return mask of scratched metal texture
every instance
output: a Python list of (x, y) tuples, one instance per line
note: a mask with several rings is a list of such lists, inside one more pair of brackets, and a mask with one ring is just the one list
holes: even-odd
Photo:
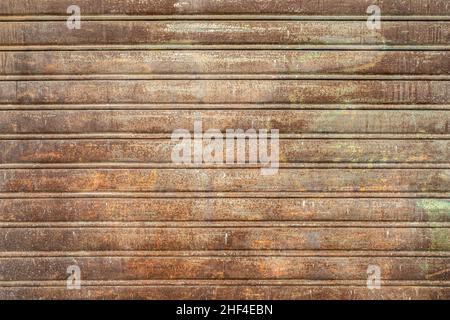
[[(450, 299), (450, 0), (265, 0), (0, 0), (0, 299)], [(277, 175), (263, 176), (257, 166), (234, 166), (176, 165), (171, 162), (171, 131), (180, 128), (188, 129), (201, 117), (204, 128), (280, 129), (280, 169)], [(83, 12), (80, 31), (66, 28), (67, 7), (77, 3)], [(366, 28), (368, 5), (380, 5), (383, 17), (381, 30)], [(66, 289), (67, 269), (70, 264), (81, 267), (81, 290)], [(367, 289), (368, 265), (379, 265), (383, 284), (379, 290)]]

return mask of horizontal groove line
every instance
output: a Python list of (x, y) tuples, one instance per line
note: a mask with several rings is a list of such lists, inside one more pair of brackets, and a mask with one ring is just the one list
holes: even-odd
[(90, 199), (101, 198), (115, 199), (124, 198), (222, 198), (238, 198), (242, 199), (247, 198), (251, 199), (256, 198), (278, 198), (276, 199), (298, 198), (384, 198), (404, 199), (409, 198), (421, 198), (450, 199), (450, 192), (52, 192), (13, 192), (9, 193), (0, 193), (0, 199), (24, 199), (47, 198), (92, 198)]
[[(0, 163), (0, 170), (3, 169), (252, 169), (265, 168), (261, 165), (241, 164), (226, 164), (220, 165), (200, 164), (187, 164), (159, 163), (150, 163), (146, 164), (142, 163), (36, 163), (30, 164), (6, 163)], [(316, 168), (327, 169), (332, 169), (336, 168), (343, 169), (376, 169), (380, 168), (385, 169), (450, 169), (450, 163), (359, 163), (344, 162), (340, 163), (280, 163), (278, 167), (281, 169), (312, 169)]]
[(350, 50), (385, 51), (450, 51), (450, 45), (382, 45), (380, 44), (368, 45), (285, 45), (281, 44), (277, 45), (248, 45), (244, 44), (236, 45), (209, 45), (205, 44), (193, 45), (180, 44), (180, 45), (173, 44), (169, 45), (165, 44), (155, 45), (143, 45), (133, 44), (131, 45), (30, 45), (26, 46), (8, 45), (4, 45), (0, 46), (0, 51), (65, 51), (77, 51), (81, 50), (85, 51), (114, 50), (126, 50), (130, 51), (135, 50), (269, 50), (345, 50), (352, 51)]
[(93, 110), (173, 110), (290, 110), (294, 111), (309, 110), (413, 110), (418, 111), (441, 110), (450, 110), (450, 105), (442, 105), (412, 104), (408, 105), (400, 104), (393, 105), (377, 104), (284, 104), (260, 104), (256, 103), (250, 104), (181, 104), (180, 103), (172, 104), (167, 103), (165, 104), (71, 104), (62, 105), (48, 104), (25, 104), (21, 105), (17, 104), (0, 104), (0, 111), (5, 110), (63, 110), (84, 110), (88, 111)]
[[(92, 290), (102, 290), (106, 289), (119, 290), (122, 288), (127, 289), (143, 289), (150, 288), (158, 290), (165, 288), (180, 288), (178, 287), (186, 288), (185, 284), (181, 286), (177, 285), (120, 285), (122, 286), (114, 285), (109, 285), (97, 286), (85, 286)], [(263, 287), (267, 288), (272, 287), (284, 287), (281, 285), (259, 285), (255, 286), (247, 285), (233, 285), (229, 286), (223, 285), (189, 285), (188, 288), (201, 288), (207, 290), (214, 288), (243, 288), (256, 287), (258, 288)], [(31, 289), (44, 290), (55, 290), (62, 289), (67, 290), (65, 286), (40, 285), (42, 286), (24, 286), (0, 287), (0, 289), (9, 291), (10, 290), (18, 289), (23, 290)], [(364, 286), (346, 285), (312, 285), (298, 286), (291, 286), (294, 287), (301, 287), (311, 289), (318, 289), (322, 290), (327, 289), (342, 288), (352, 290), (356, 287), (364, 288)], [(418, 289), (422, 289), (443, 290), (448, 291), (448, 287), (442, 286), (436, 286), (432, 285), (420, 286), (415, 285), (411, 286), (398, 286), (392, 285), (387, 287), (397, 289), (412, 288), (416, 290)], [(201, 299), (205, 299), (205, 295), (202, 295)], [(288, 287), (290, 286), (283, 286)]]
[[(267, 278), (256, 278), (252, 277), (243, 279), (236, 277), (231, 278), (227, 277), (220, 278), (216, 277), (192, 278), (180, 279), (168, 277), (148, 280), (146, 278), (129, 280), (106, 280), (82, 279), (82, 286), (90, 287), (97, 286), (115, 286), (119, 287), (140, 286), (191, 286), (193, 285), (198, 286), (193, 282), (198, 282), (202, 285), (213, 286), (285, 286), (326, 286), (339, 287), (346, 286), (363, 287), (363, 282), (368, 280), (358, 280), (362, 277), (354, 276), (353, 279), (335, 280), (306, 280), (302, 277), (284, 277), (281, 279), (275, 277)], [(450, 288), (450, 281), (442, 280), (384, 280), (381, 284), (387, 287), (419, 287)], [(9, 287), (41, 287), (52, 286), (61, 287), (61, 280), (0, 280), (0, 288)]]
[[(367, 15), (303, 15), (281, 14), (188, 14), (182, 15), (178, 14), (168, 15), (121, 15), (99, 14), (94, 14), (82, 15), (82, 21), (141, 21), (146, 20), (153, 21), (194, 20), (200, 21), (205, 20), (257, 20), (261, 21), (266, 20), (309, 21), (367, 21)], [(4, 15), (0, 16), (0, 22), (19, 21), (23, 22), (42, 21), (67, 21), (67, 15), (44, 15)], [(450, 16), (446, 15), (383, 15), (382, 20), (385, 21), (450, 21)]]
[[(382, 163), (404, 163), (421, 164), (425, 162), (379, 162)], [(162, 138), (156, 139), (148, 139), (149, 140), (157, 140), (167, 142), (171, 140), (170, 138), (166, 137)], [(10, 163), (13, 164), (23, 165), (46, 164), (44, 163), (36, 163), (32, 162), (34, 163)], [(383, 141), (387, 139), (373, 137), (375, 138), (368, 138), (364, 140)], [(281, 138), (278, 140), (282, 141), (299, 140), (303, 140), (301, 139), (297, 139)], [(341, 163), (339, 162), (320, 162), (315, 161), (317, 162), (299, 162), (302, 163)], [(402, 141), (407, 140), (405, 141), (412, 140), (414, 139), (405, 139), (400, 138), (396, 139), (392, 139), (390, 140)], [(37, 139), (40, 141), (51, 141), (56, 139), (52, 139), (46, 140), (45, 138), (43, 139)], [(78, 139), (69, 139), (69, 140), (78, 141), (82, 141), (87, 139), (89, 138), (83, 139), (85, 138), (77, 140)], [(441, 162), (427, 162), (430, 163), (445, 164), (447, 163)], [(107, 138), (97, 139), (94, 138), (93, 140), (107, 140)], [(322, 140), (322, 138), (319, 138), (315, 140)], [(18, 141), (22, 140), (24, 139), (18, 139)], [(357, 164), (358, 162), (351, 162)], [(68, 139), (60, 139), (62, 140), (66, 140)], [(420, 140), (424, 140), (422, 139), (417, 139)], [(192, 138), (192, 140), (196, 140), (194, 139)], [(315, 138), (311, 138), (309, 139), (313, 139)], [(142, 140), (146, 140), (146, 139), (142, 139)], [(428, 140), (432, 140), (434, 139), (430, 139)], [(8, 165), (7, 163), (4, 164)], [(29, 139), (32, 140), (34, 139)], [(338, 140), (340, 139), (335, 139)], [(52, 163), (55, 164), (57, 163)], [(66, 164), (68, 163), (63, 163)]]
[(250, 221), (214, 222), (210, 221), (194, 222), (188, 221), (176, 222), (172, 221), (160, 222), (129, 222), (124, 221), (120, 222), (0, 222), (0, 228), (33, 229), (62, 228), (60, 229), (83, 228), (91, 229), (98, 228), (113, 228), (120, 229), (141, 228), (145, 229), (150, 228), (180, 229), (185, 228), (218, 228), (222, 229), (243, 228), (263, 228), (267, 229), (276, 228), (371, 228), (375, 229), (380, 228), (450, 228), (450, 222), (381, 222), (377, 221), (365, 222), (346, 222), (336, 221), (318, 222), (264, 221), (266, 222)]
[[(0, 165), (0, 170), (10, 169), (19, 170), (26, 170), (30, 169), (43, 170), (58, 170), (62, 169), (85, 170), (99, 169), (110, 170), (127, 170), (150, 169), (173, 170), (189, 170), (193, 169), (212, 170), (218, 170), (222, 169), (237, 170), (243, 169), (254, 170), (258, 170), (264, 168), (272, 168), (272, 167), (260, 165), (245, 165), (238, 164), (212, 165), (208, 164), (200, 165), (196, 164), (192, 165), (180, 164), (174, 164), (170, 163), (166, 165), (162, 164), (154, 165), (140, 165), (130, 164), (130, 166), (123, 165), (117, 166), (119, 167), (109, 164), (103, 166), (100, 164), (89, 165), (82, 164), (78, 166), (70, 164), (69, 166), (64, 165), (44, 164), (43, 166), (37, 165), (37, 167), (31, 166), (30, 165), (20, 166)], [(401, 164), (397, 166), (394, 164), (376, 164), (366, 163), (362, 164), (344, 163), (338, 163), (334, 166), (332, 163), (320, 164), (301, 164), (295, 163), (291, 165), (289, 164), (282, 164), (276, 169), (314, 169), (319, 168), (324, 170), (341, 169), (391, 169), (395, 170), (408, 169), (425, 170), (430, 169), (448, 169), (450, 164), (432, 164), (429, 166), (425, 164), (416, 165), (418, 164)]]
[(0, 252), (0, 258), (30, 258), (37, 257), (62, 258), (72, 258), (80, 257), (97, 258), (108, 257), (127, 258), (144, 257), (189, 258), (193, 257), (214, 258), (214, 257), (223, 258), (256, 257), (387, 257), (398, 258), (411, 257), (450, 258), (450, 251), (376, 251), (372, 250), (368, 251), (360, 250), (273, 250), (217, 250), (213, 251), (209, 250), (207, 251), (62, 251), (39, 251), (17, 252)]
[[(367, 287), (367, 280), (294, 280), (292, 279), (286, 280), (206, 280), (202, 279), (194, 280), (187, 279), (185, 280), (96, 280), (82, 280), (82, 287), (101, 286), (113, 286), (117, 287), (126, 286), (217, 286), (333, 286), (331, 287), (340, 286)], [(391, 286), (406, 287), (440, 287), (450, 289), (450, 281), (434, 280), (382, 280), (381, 285), (387, 287)], [(61, 287), (67, 288), (67, 280), (45, 281), (9, 281), (1, 280), (0, 287), (40, 287), (44, 286)]]
[[(31, 140), (54, 139), (62, 140), (79, 139), (171, 139), (171, 134), (167, 133), (112, 133), (50, 133), (30, 134), (26, 133), (16, 134), (0, 134), (0, 140)], [(450, 134), (432, 134), (410, 133), (405, 134), (389, 133), (362, 133), (358, 134), (346, 133), (335, 133), (289, 134), (279, 133), (279, 139), (367, 139), (402, 140), (420, 140), (424, 139), (433, 140), (450, 140)]]
[(85, 75), (0, 75), (0, 81), (29, 81), (74, 80), (354, 80), (365, 81), (376, 80), (385, 81), (408, 80), (427, 81), (425, 80), (440, 81), (445, 81), (450, 80), (450, 74), (438, 75), (364, 75), (314, 74), (286, 74), (280, 73), (278, 74), (144, 74), (107, 74)]

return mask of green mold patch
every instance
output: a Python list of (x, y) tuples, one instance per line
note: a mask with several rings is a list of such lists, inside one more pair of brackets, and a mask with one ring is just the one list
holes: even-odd
[(441, 251), (445, 251), (450, 250), (450, 233), (448, 228), (433, 228), (435, 229), (431, 229), (431, 248), (432, 250)]
[(423, 273), (428, 273), (429, 267), (428, 263), (426, 262), (420, 262), (422, 263), (418, 263), (420, 264), (418, 265), (420, 269)]
[(418, 201), (417, 206), (422, 210), (428, 215), (428, 221), (450, 221), (450, 201), (446, 200), (430, 199), (426, 199)]

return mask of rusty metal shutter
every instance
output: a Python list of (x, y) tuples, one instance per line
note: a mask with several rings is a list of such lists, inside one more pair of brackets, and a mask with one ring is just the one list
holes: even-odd
[[(1, 0), (0, 11), (0, 299), (57, 298), (226, 299), (450, 299), (450, 231), (450, 167), (449, 163), (450, 67), (450, 2), (446, 0), (425, 1), (369, 0), (265, 0), (135, 0)], [(280, 167), (276, 175), (261, 175), (258, 165), (177, 165), (171, 162), (174, 129), (192, 129), (196, 119), (202, 119), (203, 129), (279, 129)], [(381, 29), (368, 28), (368, 6), (379, 5), (382, 16)], [(81, 28), (68, 29), (68, 8), (75, 3), (81, 10)], [(367, 287), (372, 265), (380, 269), (381, 288)], [(80, 272), (81, 288), (68, 288), (67, 280), (74, 265)]]

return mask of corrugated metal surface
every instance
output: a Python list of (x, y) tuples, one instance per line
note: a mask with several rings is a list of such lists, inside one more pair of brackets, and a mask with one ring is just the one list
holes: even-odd
[[(449, 155), (450, 75), (450, 2), (446, 0), (322, 0), (318, 1), (200, 0), (66, 0), (1, 0), (0, 11), (0, 299), (61, 298), (232, 299), (389, 299), (450, 299), (450, 167)], [(204, 129), (278, 129), (280, 133), (280, 169), (276, 175), (264, 176), (257, 165), (177, 165), (170, 161), (174, 143), (170, 138), (174, 129), (192, 129), (195, 120), (202, 119)], [(382, 29), (368, 29), (366, 9), (374, 3), (382, 9)], [(74, 3), (82, 9), (81, 29), (67, 29), (67, 8)], [(67, 290), (67, 267), (75, 265), (81, 269), (81, 290)], [(367, 288), (368, 268), (374, 265), (381, 269), (381, 289)]]

